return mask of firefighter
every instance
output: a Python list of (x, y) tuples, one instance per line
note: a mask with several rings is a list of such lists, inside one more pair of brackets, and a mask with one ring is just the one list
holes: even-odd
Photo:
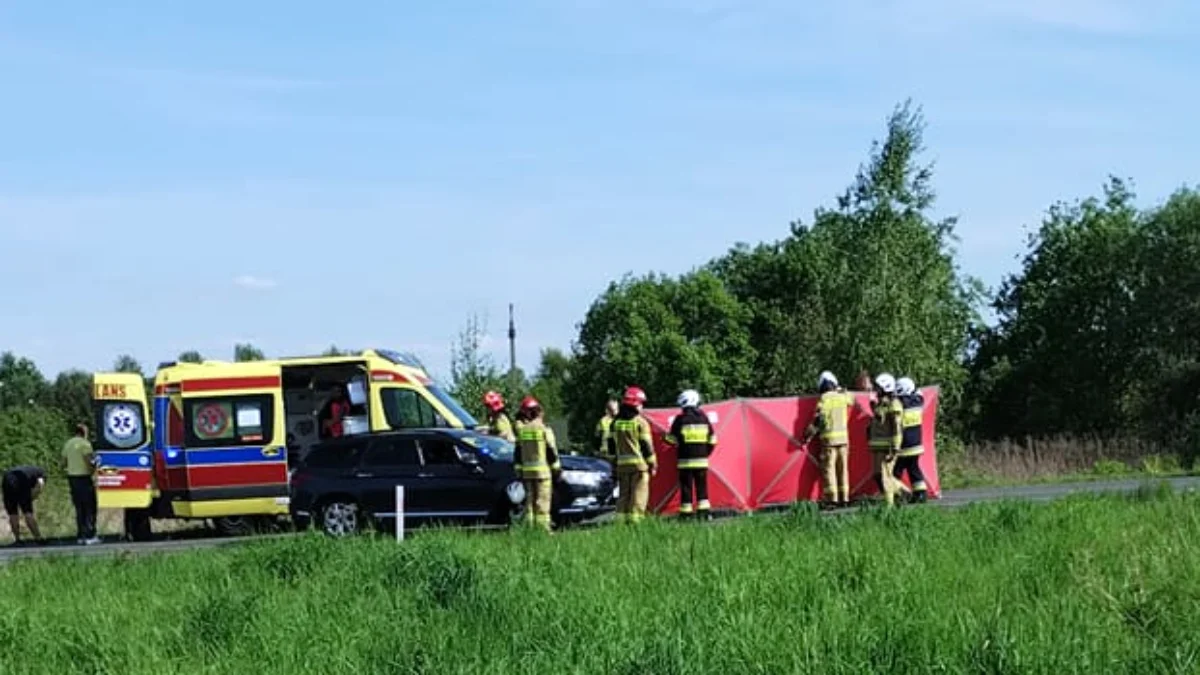
[(512, 421), (509, 417), (504, 399), (498, 392), (488, 391), (482, 399), (488, 415), (488, 434), (499, 437), (511, 442), (516, 442)]
[(819, 401), (812, 421), (806, 431), (805, 444), (819, 433), (821, 437), (821, 449), (820, 460), (823, 477), (823, 507), (849, 506), (850, 492), (848, 461), (850, 408), (855, 407), (862, 409), (853, 396), (840, 386), (835, 376), (830, 371), (823, 371), (818, 378)]
[(705, 519), (709, 519), (711, 506), (708, 498), (707, 481), (708, 459), (715, 447), (717, 438), (709, 418), (700, 408), (700, 394), (694, 390), (686, 390), (679, 395), (677, 403), (681, 409), (681, 414), (675, 417), (670, 430), (664, 441), (676, 447), (681, 502), (679, 511), (681, 518), (696, 515)]
[(595, 430), (595, 435), (597, 443), (598, 456), (608, 459), (613, 462), (615, 467), (615, 457), (610, 456), (608, 450), (608, 437), (612, 422), (619, 410), (619, 405), (617, 401), (610, 399), (607, 403), (604, 416), (598, 421)]
[(904, 376), (897, 382), (898, 396), (903, 408), (902, 421), (902, 439), (894, 470), (894, 476), (898, 483), (906, 472), (912, 484), (912, 502), (925, 503), (927, 499), (927, 486), (923, 472), (920, 466), (920, 458), (924, 451), (923, 444), (923, 425), (924, 399), (922, 394), (917, 391), (913, 379)]
[(552, 529), (551, 506), (553, 494), (553, 481), (559, 478), (562, 472), (555, 436), (552, 429), (544, 423), (544, 413), (538, 400), (528, 395), (521, 404), (516, 432), (518, 449), (515, 459), (515, 467), (523, 482), (526, 493), (526, 519), (536, 527), (549, 531)]
[(609, 453), (616, 456), (616, 469), (619, 490), (617, 509), (617, 517), (620, 522), (639, 523), (645, 518), (649, 497), (649, 479), (657, 473), (657, 460), (654, 453), (650, 423), (640, 414), (646, 399), (644, 391), (634, 385), (625, 390), (617, 415), (612, 422), (608, 442)]
[(884, 372), (875, 379), (873, 413), (868, 429), (869, 446), (873, 460), (873, 476), (877, 486), (886, 503), (890, 506), (895, 504), (895, 488), (892, 475), (897, 454), (901, 448), (901, 420), (904, 408), (896, 394), (897, 384), (893, 376)]

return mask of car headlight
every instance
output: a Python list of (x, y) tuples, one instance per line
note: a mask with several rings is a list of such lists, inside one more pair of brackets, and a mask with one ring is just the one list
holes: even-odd
[(598, 488), (603, 480), (603, 474), (597, 472), (573, 470), (567, 470), (562, 473), (563, 481), (570, 484), (582, 487), (594, 488)]

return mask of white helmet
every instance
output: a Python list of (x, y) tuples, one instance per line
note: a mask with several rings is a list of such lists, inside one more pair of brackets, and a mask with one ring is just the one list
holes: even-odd
[(690, 389), (682, 392), (677, 399), (678, 406), (682, 408), (697, 407), (700, 405), (701, 399), (700, 394), (694, 390)]
[(819, 387), (827, 383), (834, 387), (838, 386), (838, 380), (831, 371), (824, 371), (820, 373), (818, 380), (818, 387)]
[(910, 377), (901, 377), (896, 382), (897, 393), (903, 396), (907, 396), (913, 394), (916, 390), (915, 383)]
[(885, 394), (893, 394), (896, 390), (896, 381), (894, 377), (887, 373), (882, 373), (876, 377), (875, 382), (876, 386)]

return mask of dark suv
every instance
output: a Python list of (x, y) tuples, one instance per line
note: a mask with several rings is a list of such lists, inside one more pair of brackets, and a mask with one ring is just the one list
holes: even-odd
[[(523, 515), (524, 489), (513, 470), (514, 446), (506, 441), (472, 431), (432, 429), (399, 431), (348, 436), (316, 445), (298, 465), (291, 479), (291, 514), (296, 527), (304, 529), (314, 525), (331, 535), (355, 534), (369, 526), (395, 530), (395, 486), (404, 485), (406, 528), (432, 523), (460, 524), (473, 523), (506, 524)], [(610, 465), (602, 460), (564, 455), (562, 480), (554, 485), (553, 513), (556, 523), (578, 522), (604, 514), (615, 507), (615, 487)]]

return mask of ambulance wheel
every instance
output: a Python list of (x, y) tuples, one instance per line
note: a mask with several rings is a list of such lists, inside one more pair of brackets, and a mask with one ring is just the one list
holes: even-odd
[(138, 542), (142, 542), (149, 541), (152, 537), (152, 531), (150, 511), (147, 509), (124, 509), (124, 535), (127, 540)]

